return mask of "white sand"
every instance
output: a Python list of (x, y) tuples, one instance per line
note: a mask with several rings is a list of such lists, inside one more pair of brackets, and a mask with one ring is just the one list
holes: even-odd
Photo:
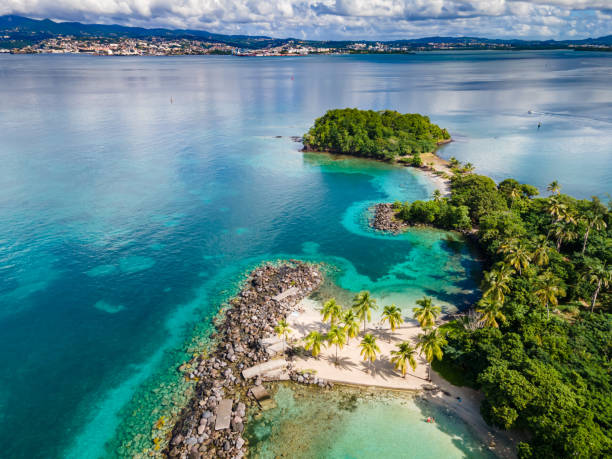
[[(427, 175), (430, 180), (437, 186), (443, 196), (450, 196), (450, 180), (435, 174), (434, 172), (442, 172), (450, 176), (454, 175), (450, 168), (450, 163), (436, 155), (435, 153), (425, 153), (421, 155), (424, 166), (420, 170)], [(429, 164), (433, 162), (433, 166)]]
[[(427, 363), (422, 357), (418, 356), (416, 372), (410, 368), (404, 379), (390, 361), (390, 351), (396, 349), (396, 344), (406, 340), (416, 346), (416, 339), (421, 330), (417, 323), (410, 320), (392, 333), (387, 325), (382, 326), (378, 323), (368, 323), (367, 332), (376, 336), (381, 352), (373, 364), (364, 361), (360, 354), (361, 350), (359, 344), (363, 336), (363, 331), (342, 348), (338, 350), (338, 364), (336, 365), (336, 351), (335, 346), (324, 348), (318, 357), (297, 358), (293, 360), (294, 368), (301, 370), (316, 370), (317, 376), (327, 380), (349, 384), (384, 387), (385, 388), (419, 390), (425, 385), (431, 384), (427, 380)], [(315, 330), (325, 333), (329, 330), (329, 324), (322, 324), (320, 310), (320, 305), (314, 301), (305, 299), (298, 306), (302, 311), (289, 315), (288, 322), (293, 331), (291, 339), (302, 339), (310, 332)]]

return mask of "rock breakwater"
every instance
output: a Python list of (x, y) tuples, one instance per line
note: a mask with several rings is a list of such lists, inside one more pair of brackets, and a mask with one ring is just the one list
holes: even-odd
[(376, 230), (394, 233), (398, 233), (408, 228), (407, 224), (395, 216), (396, 213), (392, 203), (379, 203), (374, 206), (374, 213), (372, 218), (370, 221), (370, 226)]
[(194, 396), (182, 413), (173, 430), (170, 443), (164, 452), (166, 456), (173, 458), (243, 458), (246, 453), (247, 443), (242, 436), (248, 407), (256, 403), (248, 394), (251, 388), (262, 384), (261, 378), (247, 380), (242, 375), (242, 370), (269, 360), (270, 356), (262, 341), (273, 332), (274, 326), (291, 312), (295, 305), (318, 287), (322, 281), (322, 275), (316, 266), (292, 260), (280, 265), (267, 265), (256, 269), (252, 272), (246, 285), (231, 303), (212, 338), (217, 345), (206, 357), (198, 356), (179, 368), (187, 378), (196, 381)]

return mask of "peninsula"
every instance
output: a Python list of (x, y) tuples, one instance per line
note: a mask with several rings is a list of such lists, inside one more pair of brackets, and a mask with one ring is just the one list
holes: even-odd
[[(453, 160), (443, 164), (449, 186), (448, 197), (437, 191), (431, 200), (377, 205), (396, 225), (397, 232), (415, 224), (471, 233), (486, 256), (486, 268), (481, 286), (482, 298), (467, 311), (446, 317), (430, 297), (417, 300), (410, 317), (393, 303), (380, 308), (368, 291), (359, 292), (347, 308), (331, 297), (320, 303), (307, 297), (320, 286), (324, 276), (317, 267), (294, 261), (260, 267), (252, 273), (246, 285), (221, 316), (214, 347), (181, 367), (187, 379), (195, 381), (195, 396), (173, 424), (172, 432), (159, 430), (152, 452), (163, 450), (171, 457), (192, 456), (244, 457), (250, 440), (242, 436), (246, 422), (259, 411), (274, 406), (267, 381), (289, 381), (330, 389), (334, 383), (410, 391), (451, 410), (468, 423), (483, 443), (501, 457), (603, 457), (612, 445), (607, 419), (610, 415), (608, 366), (609, 337), (612, 331), (610, 308), (612, 222), (610, 209), (596, 198), (581, 201), (561, 193), (558, 182), (550, 183), (548, 197), (538, 197), (538, 189), (509, 178), (498, 184), (488, 177), (473, 173), (473, 168)], [(330, 152), (398, 162), (398, 158), (432, 154), (438, 144), (450, 139), (448, 132), (419, 115), (346, 109), (328, 111), (304, 137), (305, 150)]]
[[(612, 412), (609, 396), (612, 390), (609, 375), (609, 338), (612, 332), (611, 296), (612, 276), (612, 208), (596, 198), (579, 200), (562, 193), (560, 184), (555, 180), (546, 188), (550, 196), (540, 197), (536, 187), (509, 178), (497, 184), (490, 177), (474, 174), (472, 165), (463, 166), (455, 159), (447, 164), (453, 175), (448, 177), (450, 195), (445, 197), (437, 189), (431, 200), (388, 204), (376, 207), (385, 214), (375, 216), (374, 221), (382, 230), (399, 231), (410, 225), (428, 225), (448, 230), (458, 230), (472, 234), (485, 255), (487, 268), (481, 285), (482, 299), (457, 319), (436, 328), (445, 339), (439, 341), (439, 353), (430, 360), (441, 375), (456, 384), (479, 390), (484, 397), (480, 410), (488, 423), (503, 428), (529, 432), (528, 439), (518, 445), (518, 457), (605, 457), (612, 447), (612, 434), (608, 420)], [(304, 138), (306, 150), (321, 150), (394, 161), (401, 153), (416, 154), (399, 148), (399, 132), (382, 119), (402, 119), (402, 115), (391, 112), (363, 112), (356, 110), (332, 110), (318, 120)], [(417, 115), (403, 115), (419, 121), (421, 137), (409, 137), (413, 145), (432, 146), (433, 142), (448, 138), (448, 133)], [(414, 129), (407, 132), (407, 136), (416, 134)]]

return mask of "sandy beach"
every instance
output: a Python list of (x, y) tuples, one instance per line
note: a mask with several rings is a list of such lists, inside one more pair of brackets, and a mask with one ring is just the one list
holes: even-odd
[(419, 169), (428, 176), (436, 185), (444, 197), (445, 196), (450, 196), (450, 180), (441, 176), (436, 174), (435, 172), (440, 172), (444, 173), (449, 177), (453, 175), (453, 173), (450, 168), (450, 164), (448, 161), (441, 158), (434, 153), (425, 153), (421, 155), (423, 162), (423, 166)]
[[(416, 371), (408, 370), (405, 379), (390, 361), (390, 351), (394, 349), (396, 344), (407, 340), (414, 345), (421, 330), (417, 322), (408, 317), (404, 317), (405, 322), (392, 333), (386, 323), (382, 325), (373, 316), (373, 322), (368, 323), (366, 331), (376, 336), (381, 352), (373, 364), (362, 360), (359, 345), (363, 332), (338, 351), (338, 364), (336, 365), (335, 346), (324, 348), (317, 359), (311, 356), (295, 357), (292, 362), (295, 370), (315, 370), (317, 377), (342, 384), (379, 387), (387, 389), (412, 391), (435, 404), (452, 411), (471, 427), (481, 440), (501, 457), (516, 457), (514, 445), (516, 442), (511, 433), (500, 431), (487, 425), (480, 414), (480, 404), (483, 398), (480, 393), (470, 388), (454, 386), (432, 370), (431, 381), (427, 380), (427, 363), (423, 357), (418, 356)], [(296, 310), (289, 315), (287, 320), (292, 330), (290, 341), (297, 345), (309, 332), (315, 330), (325, 334), (329, 329), (329, 324), (322, 324), (319, 303), (307, 298), (298, 303)]]
[[(430, 384), (427, 378), (427, 363), (422, 357), (418, 357), (416, 371), (409, 370), (404, 379), (390, 361), (390, 352), (394, 349), (396, 344), (406, 340), (415, 344), (418, 335), (421, 331), (416, 321), (411, 320), (404, 323), (401, 328), (391, 332), (388, 326), (377, 323), (368, 323), (367, 332), (372, 333), (377, 339), (381, 352), (373, 364), (362, 360), (359, 344), (361, 340), (361, 336), (352, 339), (342, 349), (338, 349), (338, 362), (336, 366), (335, 347), (324, 348), (318, 358), (308, 357), (294, 359), (294, 368), (301, 370), (315, 370), (318, 377), (341, 383), (399, 389), (419, 390)], [(312, 300), (307, 299), (298, 304), (299, 310), (289, 315), (288, 322), (293, 332), (290, 338), (301, 341), (310, 331), (316, 330), (325, 333), (329, 330), (329, 324), (322, 324), (320, 312), (316, 309), (320, 306)]]

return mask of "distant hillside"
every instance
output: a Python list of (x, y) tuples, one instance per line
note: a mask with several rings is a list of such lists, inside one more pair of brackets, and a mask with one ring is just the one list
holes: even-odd
[(7, 35), (11, 38), (35, 42), (60, 35), (65, 36), (69, 35), (77, 37), (103, 37), (114, 38), (118, 37), (143, 38), (161, 37), (166, 38), (183, 38), (196, 39), (227, 44), (234, 46), (253, 48), (261, 48), (269, 46), (277, 46), (285, 42), (285, 40), (262, 36), (232, 35), (217, 34), (201, 30), (190, 30), (178, 29), (174, 30), (162, 28), (149, 29), (145, 28), (116, 25), (86, 24), (75, 22), (55, 22), (49, 19), (39, 20), (13, 15), (0, 16), (0, 35)]
[[(171, 39), (186, 38), (226, 44), (232, 46), (255, 49), (278, 46), (292, 42), (298, 42), (317, 47), (325, 47), (342, 48), (358, 42), (372, 44), (376, 42), (363, 40), (341, 41), (320, 41), (300, 40), (292, 38), (276, 38), (264, 36), (232, 35), (217, 34), (202, 30), (130, 27), (118, 25), (86, 24), (75, 22), (56, 22), (48, 19), (38, 20), (15, 15), (0, 16), (0, 38), (0, 47), (19, 43), (21, 46), (34, 43), (61, 35), (70, 35), (78, 38), (89, 37), (114, 38), (122, 37), (146, 39), (156, 37)], [(434, 43), (460, 44), (467, 45), (480, 43), (497, 44), (507, 44), (516, 47), (539, 47), (548, 48), (572, 45), (612, 45), (612, 34), (604, 37), (562, 41), (548, 40), (544, 41), (509, 39), (492, 39), (476, 37), (429, 37), (381, 42), (389, 45), (404, 46), (416, 46)]]

